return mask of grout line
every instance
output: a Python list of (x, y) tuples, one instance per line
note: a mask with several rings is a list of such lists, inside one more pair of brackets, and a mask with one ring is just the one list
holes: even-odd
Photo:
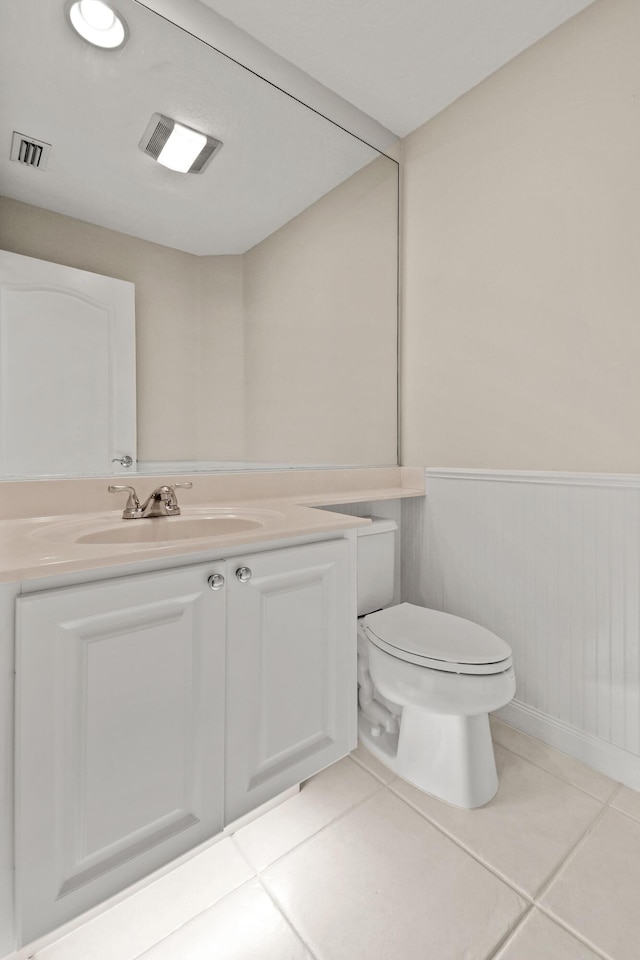
[(230, 839), (234, 848), (244, 862), (253, 873), (252, 879), (258, 878), (258, 872), (254, 866), (250, 862), (247, 856), (236, 841), (235, 838), (235, 833), (229, 836), (229, 840)]
[(556, 918), (537, 904), (531, 904), (508, 934), (504, 937), (494, 952), (487, 957), (486, 960), (500, 960), (499, 956), (502, 950), (513, 942), (520, 929), (528, 918), (537, 910), (551, 922), (558, 926), (574, 939), (589, 949), (595, 956), (601, 960), (615, 960), (602, 952), (581, 935), (577, 933), (562, 922), (558, 922)]
[(609, 806), (611, 811), (624, 817), (637, 825), (640, 825), (640, 818), (628, 813), (625, 811), (613, 806)]
[(296, 850), (302, 847), (339, 822), (348, 815), (378, 794), (384, 788), (381, 784), (377, 789), (343, 811), (312, 834), (306, 837), (261, 869), (256, 871), (256, 876), (260, 879), (265, 871), (267, 871), (280, 862)]
[(378, 794), (386, 786), (379, 780), (371, 774), (376, 787), (368, 794), (346, 808), (321, 826), (311, 834), (305, 837), (260, 869), (256, 869), (249, 859), (247, 854), (240, 849), (239, 843), (235, 842), (235, 834), (231, 835), (235, 847), (242, 853), (243, 857), (258, 878), (267, 870), (281, 861), (296, 850), (304, 845), (332, 826), (340, 821), (357, 808)]
[(606, 814), (610, 808), (610, 802), (607, 802), (590, 822), (582, 834), (570, 848), (554, 870), (535, 893), (534, 898), (537, 905), (542, 896), (544, 896), (566, 866), (572, 861), (596, 827)]
[[(614, 788), (607, 800), (587, 790), (583, 787), (577, 786), (575, 783), (526, 756), (510, 746), (506, 746), (499, 741), (492, 738), (493, 745), (509, 752), (555, 778), (601, 803), (608, 803), (611, 798), (616, 794), (623, 785), (617, 781), (607, 778), (605, 774), (598, 774), (612, 781)], [(572, 760), (576, 763), (582, 763), (569, 755), (564, 754), (545, 744), (541, 741), (534, 741), (539, 743), (563, 757)], [(582, 765), (587, 766), (587, 771), (592, 769), (584, 764)], [(597, 770), (592, 772), (598, 773)], [(522, 736), (529, 736), (524, 734)]]
[(607, 801), (607, 805), (611, 805), (616, 798), (623, 790), (628, 789), (623, 783), (617, 783), (616, 788), (609, 797)]
[(355, 763), (385, 786), (388, 786), (390, 782), (394, 779), (396, 779), (396, 775), (394, 773), (390, 781), (383, 780), (381, 776), (365, 765), (363, 761), (352, 754), (349, 754), (350, 759), (352, 759)]
[(201, 910), (196, 914), (190, 917), (174, 929), (147, 948), (141, 954), (136, 954), (133, 960), (145, 960), (145, 958), (153, 959), (153, 951), (161, 944), (170, 939), (177, 933), (187, 927), (193, 922), (209, 911), (224, 903), (227, 898), (234, 894), (245, 886), (259, 879), (256, 874), (235, 887), (218, 900)]
[[(469, 848), (458, 838), (404, 797), (394, 790), (393, 781), (387, 787), (397, 799), (404, 803), (411, 809), (452, 842), (461, 850), (489, 872), (530, 904), (533, 905), (534, 901), (533, 895), (525, 891), (512, 880), (508, 878), (492, 865), (481, 859), (479, 855)], [(399, 776), (396, 780), (402, 780)]]
[[(586, 946), (599, 957), (605, 960), (615, 960), (587, 939), (585, 935), (573, 927), (567, 922), (552, 912), (551, 908), (539, 902), (539, 898), (547, 892), (562, 870), (574, 859), (578, 852), (609, 810), (627, 816), (612, 805), (613, 800), (625, 786), (620, 784), (603, 808), (571, 850), (559, 867), (536, 895), (536, 907), (549, 919)], [(638, 823), (633, 817), (629, 817), (633, 822)]]
[(260, 877), (257, 878), (262, 888), (284, 920), (289, 928), (290, 928), (306, 949), (310, 956), (310, 960), (316, 960), (316, 954), (311, 948), (306, 940), (294, 924), (285, 911), (283, 907), (275, 896), (266, 886)]
[(599, 958), (602, 960), (616, 960), (608, 954), (603, 952), (601, 948), (597, 947), (585, 937), (585, 935), (572, 928), (567, 922), (560, 919), (549, 911), (547, 908), (540, 904), (536, 904), (536, 908), (549, 920), (554, 923), (579, 942), (585, 946)]
[(637, 824), (640, 824), (640, 816), (636, 816), (627, 812), (613, 805), (613, 802), (618, 795), (620, 793), (625, 789), (625, 785), (620, 783), (620, 789), (614, 793), (610, 801), (609, 805), (612, 811), (620, 814), (629, 819)]
[(486, 960), (497, 960), (498, 956), (517, 933), (526, 920), (532, 913), (535, 908), (533, 902), (527, 905), (524, 911), (511, 927), (507, 930), (502, 938), (485, 959)]

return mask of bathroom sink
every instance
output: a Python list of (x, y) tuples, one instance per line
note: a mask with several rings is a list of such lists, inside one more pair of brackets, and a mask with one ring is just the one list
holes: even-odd
[(179, 517), (121, 521), (118, 525), (114, 525), (77, 536), (74, 542), (83, 543), (107, 544), (114, 543), (146, 543), (201, 539), (240, 533), (259, 528), (266, 525), (260, 520), (230, 515), (210, 517)]
[(257, 532), (280, 527), (285, 517), (282, 511), (242, 504), (190, 507), (177, 517), (162, 517), (143, 519), (123, 519), (120, 513), (110, 513), (71, 517), (54, 522), (49, 518), (43, 518), (30, 535), (35, 539), (55, 544), (102, 545), (128, 545), (151, 548), (174, 543), (188, 543)]

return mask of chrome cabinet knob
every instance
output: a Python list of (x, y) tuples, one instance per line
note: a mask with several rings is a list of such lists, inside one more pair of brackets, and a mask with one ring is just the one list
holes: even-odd
[(225, 577), (221, 574), (217, 573), (209, 576), (207, 581), (210, 589), (216, 591), (222, 589), (225, 583)]
[(120, 463), (123, 467), (128, 468), (132, 466), (133, 462), (133, 458), (129, 455), (125, 455), (120, 458), (113, 458), (111, 462), (116, 462)]
[(237, 579), (241, 582), (247, 582), (251, 579), (252, 575), (252, 570), (244, 565), (236, 570), (236, 575)]

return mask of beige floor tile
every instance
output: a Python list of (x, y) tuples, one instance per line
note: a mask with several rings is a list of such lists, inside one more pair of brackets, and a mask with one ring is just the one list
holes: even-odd
[(539, 911), (535, 909), (517, 929), (504, 948), (496, 955), (495, 960), (599, 960), (599, 956), (552, 921)]
[(395, 778), (395, 774), (370, 753), (368, 749), (360, 742), (357, 748), (350, 755), (353, 759), (384, 783), (388, 784)]
[(304, 784), (298, 794), (238, 831), (233, 838), (244, 855), (255, 870), (261, 870), (317, 832), (354, 805), (381, 788), (381, 783), (348, 757), (327, 768)]
[(579, 934), (598, 951), (616, 960), (637, 960), (640, 953), (640, 823), (610, 808), (559, 874), (541, 900), (541, 905), (550, 913)]
[(439, 960), (484, 960), (515, 923), (525, 907), (525, 901), (385, 788), (265, 871), (261, 878), (318, 960), (421, 960), (432, 958)]
[(36, 954), (37, 960), (132, 960), (195, 916), (217, 902), (254, 875), (233, 845), (231, 838), (219, 842), (64, 937)]
[(494, 742), (506, 748), (584, 791), (601, 800), (606, 801), (610, 798), (618, 786), (617, 782), (594, 770), (582, 763), (525, 734), (495, 717), (490, 717), (490, 723)]
[(640, 821), (640, 792), (624, 787), (616, 794), (612, 802), (613, 807)]
[(482, 809), (466, 810), (448, 805), (420, 791), (405, 781), (397, 778), (390, 788), (458, 841), (508, 881), (530, 896), (537, 892), (558, 866), (603, 807), (601, 802), (576, 789), (513, 753), (496, 745), (495, 749), (500, 785), (496, 797)]
[(216, 905), (200, 915), (143, 955), (139, 960), (312, 960), (311, 956), (257, 880), (245, 884)]

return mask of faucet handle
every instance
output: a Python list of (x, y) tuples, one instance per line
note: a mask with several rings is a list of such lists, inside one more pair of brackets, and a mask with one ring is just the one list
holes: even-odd
[(135, 490), (132, 486), (124, 485), (109, 485), (108, 489), (108, 493), (128, 492), (129, 496), (123, 514), (123, 519), (136, 519), (141, 518), (142, 512), (139, 499)]
[(185, 482), (177, 482), (169, 485), (169, 489), (171, 490), (171, 494), (172, 502), (177, 506), (176, 488), (192, 489), (193, 484), (189, 481)]
[(185, 482), (178, 482), (168, 485), (168, 488), (171, 492), (170, 500), (168, 506), (171, 511), (172, 515), (179, 515), (181, 511), (177, 499), (176, 492), (176, 488), (182, 488), (189, 489), (193, 486), (192, 482), (189, 481)]

